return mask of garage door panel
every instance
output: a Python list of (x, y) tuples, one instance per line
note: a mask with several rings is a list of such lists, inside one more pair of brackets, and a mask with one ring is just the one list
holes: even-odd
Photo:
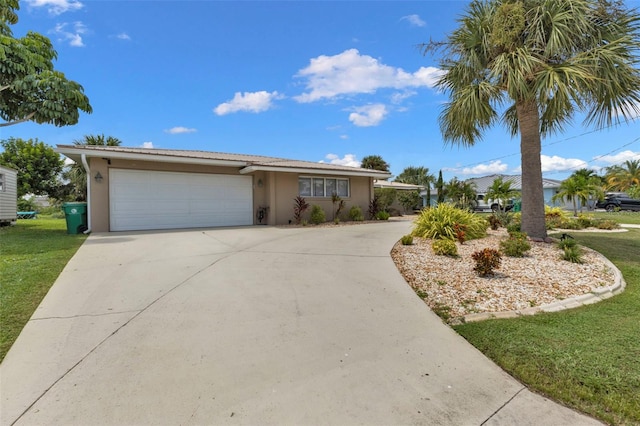
[(134, 170), (112, 169), (110, 173), (110, 223), (112, 231), (201, 227), (253, 225), (252, 186), (252, 178), (248, 176), (142, 171)]

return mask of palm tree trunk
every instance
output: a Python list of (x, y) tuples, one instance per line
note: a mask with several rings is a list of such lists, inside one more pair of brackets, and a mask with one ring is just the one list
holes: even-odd
[(541, 159), (540, 117), (536, 101), (518, 101), (516, 107), (521, 137), (522, 196), (522, 220), (521, 229), (531, 237), (538, 239), (545, 239), (547, 235), (545, 220), (544, 199), (542, 182)]

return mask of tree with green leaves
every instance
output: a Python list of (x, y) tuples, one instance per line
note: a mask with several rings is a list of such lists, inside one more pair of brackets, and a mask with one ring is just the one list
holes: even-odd
[(420, 192), (416, 190), (400, 190), (397, 194), (397, 199), (404, 209), (405, 213), (421, 207), (422, 199), (420, 196)]
[(572, 202), (574, 215), (577, 215), (578, 205), (581, 213), (583, 206), (587, 205), (588, 199), (596, 199), (602, 196), (602, 190), (600, 178), (592, 172), (584, 169), (575, 172), (561, 183), (557, 193), (552, 197), (552, 201), (565, 200)]
[(622, 1), (587, 0), (476, 0), (471, 2), (455, 30), (442, 42), (430, 42), (422, 45), (423, 53), (443, 51), (441, 63), (443, 73), (436, 85), (450, 97), (438, 120), (445, 141), (457, 145), (472, 146), (480, 140), (484, 131), (496, 123), (504, 123), (512, 136), (520, 135), (522, 178), (522, 231), (535, 238), (546, 238), (546, 232), (541, 165), (541, 138), (562, 130), (576, 112), (585, 112), (586, 122), (599, 128), (619, 123), (640, 113), (640, 71), (638, 66), (640, 46), (640, 16), (635, 10), (626, 9)]
[(11, 138), (0, 141), (3, 150), (0, 154), (0, 164), (16, 169), (18, 182), (17, 191), (18, 198), (27, 194), (42, 195), (51, 195), (55, 194), (59, 185), (58, 177), (62, 170), (64, 163), (59, 154), (55, 152), (53, 148), (36, 139), (25, 140), (18, 138)]
[(445, 197), (444, 182), (442, 174), (442, 170), (440, 170), (439, 173), (437, 181), (436, 180), (437, 200), (438, 204), (443, 202), (445, 201)]
[(454, 177), (445, 185), (444, 189), (447, 199), (451, 201), (456, 207), (468, 209), (474, 209), (476, 202), (476, 188), (475, 183), (463, 181), (461, 181)]
[(0, 0), (0, 117), (4, 122), (0, 123), (0, 127), (8, 126), (28, 121), (63, 126), (77, 124), (80, 110), (91, 114), (92, 109), (81, 85), (74, 81), (67, 79), (63, 73), (54, 69), (53, 62), (58, 56), (49, 38), (31, 31), (21, 38), (14, 37), (10, 26), (19, 22), (16, 12), (19, 8), (18, 0)]
[(362, 160), (361, 164), (361, 168), (383, 171), (388, 172), (390, 168), (389, 164), (385, 161), (384, 161), (382, 157), (378, 155), (368, 155), (370, 156), (365, 156)]
[[(72, 163), (64, 174), (64, 178), (70, 183), (71, 189), (70, 191), (73, 198), (77, 201), (85, 201), (86, 199), (87, 186), (86, 179), (86, 172), (82, 164)], [(73, 141), (73, 144), (79, 146), (119, 146), (123, 143), (121, 140), (112, 136), (105, 136), (103, 133), (98, 135), (86, 135), (81, 139)]]
[(519, 195), (519, 191), (513, 188), (512, 187), (512, 181), (508, 180), (504, 180), (502, 176), (498, 176), (492, 183), (492, 184), (487, 190), (485, 197), (487, 200), (498, 201), (500, 211), (506, 212), (507, 205), (509, 200)]
[(628, 191), (631, 187), (640, 186), (640, 160), (627, 160), (621, 165), (612, 166), (607, 168), (605, 174), (605, 179), (608, 189), (612, 191)]
[(435, 181), (435, 177), (429, 173), (429, 169), (426, 167), (407, 166), (393, 181), (404, 183), (418, 185), (425, 187), (427, 199), (427, 207), (430, 207), (431, 190), (431, 186)]

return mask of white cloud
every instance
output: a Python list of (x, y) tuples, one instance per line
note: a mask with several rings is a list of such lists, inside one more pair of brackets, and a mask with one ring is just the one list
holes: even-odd
[[(564, 172), (573, 171), (584, 168), (589, 168), (587, 162), (581, 159), (569, 158), (565, 158), (558, 156), (553, 156), (541, 155), (541, 168), (543, 173), (554, 172)], [(522, 172), (521, 166), (519, 166), (514, 170), (517, 174)]]
[(420, 16), (416, 14), (410, 14), (412, 15), (407, 15), (402, 17), (401, 20), (405, 20), (409, 22), (412, 26), (422, 27), (426, 26), (426, 22), (420, 18)]
[(343, 134), (339, 136), (341, 138), (339, 139), (345, 140), (349, 139), (349, 136), (345, 134)]
[(504, 173), (508, 169), (508, 165), (499, 160), (495, 160), (485, 164), (481, 164), (470, 167), (465, 167), (461, 169), (457, 168), (451, 168), (445, 171), (453, 171), (458, 172), (464, 175), (487, 175)]
[(166, 133), (173, 134), (177, 134), (192, 133), (197, 132), (197, 129), (193, 128), (189, 128), (180, 126), (177, 126), (172, 128), (163, 130)]
[(553, 156), (541, 155), (542, 172), (557, 172), (575, 170), (583, 168), (587, 168), (588, 163), (583, 160), (570, 158), (564, 158), (557, 156)]
[(143, 148), (154, 148), (153, 143), (154, 142), (148, 141), (147, 142), (143, 142), (141, 146)]
[(361, 167), (361, 162), (357, 160), (355, 154), (347, 154), (342, 158), (335, 154), (329, 153), (325, 157), (328, 161), (321, 160), (320, 163), (327, 163), (331, 164), (348, 166), (355, 167)]
[(406, 90), (408, 91), (401, 92), (397, 92), (391, 95), (391, 102), (394, 104), (399, 104), (406, 99), (413, 96), (417, 94), (417, 92), (412, 90)]
[(127, 33), (123, 32), (121, 32), (115, 36), (117, 39), (124, 40), (128, 41), (132, 39), (131, 38)]
[(88, 29), (82, 22), (76, 21), (70, 26), (73, 28), (69, 28), (69, 23), (58, 23), (51, 32), (52, 33), (58, 36), (59, 40), (64, 41), (68, 41), (70, 46), (77, 47), (84, 47), (82, 35), (87, 33)]
[(397, 68), (380, 63), (377, 59), (367, 55), (361, 55), (357, 49), (349, 49), (337, 55), (331, 56), (322, 55), (310, 60), (309, 66), (300, 70), (295, 76), (306, 79), (307, 92), (295, 97), (296, 101), (303, 103), (318, 101), (324, 99), (330, 99), (344, 95), (367, 93), (373, 93), (377, 90), (385, 88), (402, 89), (425, 87), (432, 88), (442, 74), (442, 70), (434, 67), (422, 67), (414, 73), (409, 73), (400, 68)]
[(593, 158), (599, 162), (603, 162), (608, 165), (612, 165), (621, 164), (629, 160), (640, 160), (640, 152), (635, 152), (627, 150), (614, 155), (606, 155)]
[(270, 93), (265, 91), (259, 91), (257, 92), (243, 92), (245, 93), (236, 92), (233, 99), (219, 105), (214, 109), (214, 113), (218, 115), (224, 115), (241, 111), (257, 113), (269, 110), (273, 106), (272, 101), (285, 97), (281, 95), (276, 91)]
[(70, 11), (75, 11), (80, 9), (85, 6), (80, 2), (76, 0), (26, 0), (28, 6), (35, 8), (43, 7), (47, 8), (48, 12), (53, 15), (59, 15), (65, 12)]
[(349, 115), (349, 120), (355, 125), (359, 127), (378, 126), (388, 113), (385, 105), (381, 104), (373, 104), (354, 108), (354, 112)]

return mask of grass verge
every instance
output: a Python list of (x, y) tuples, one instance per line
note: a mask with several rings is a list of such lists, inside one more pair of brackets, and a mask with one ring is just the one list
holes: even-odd
[(573, 235), (578, 243), (595, 249), (611, 260), (621, 271), (628, 286), (622, 294), (594, 305), (557, 313), (538, 315), (509, 320), (493, 320), (456, 326), (455, 330), (509, 373), (532, 389), (610, 424), (640, 424), (640, 400), (638, 394), (640, 380), (640, 230), (633, 229), (623, 233), (586, 233)]
[(39, 218), (34, 220), (18, 220), (15, 226), (0, 228), (0, 363), (29, 319), (65, 266), (86, 238), (85, 235), (66, 235), (66, 224), (64, 219)]

